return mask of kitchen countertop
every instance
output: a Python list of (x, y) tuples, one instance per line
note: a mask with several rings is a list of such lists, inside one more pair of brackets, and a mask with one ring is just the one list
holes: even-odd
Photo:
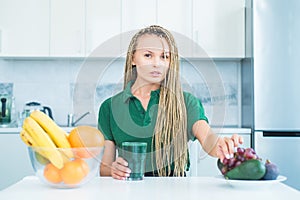
[(214, 177), (187, 177), (183, 178), (177, 177), (147, 177), (142, 181), (122, 181), (116, 180), (110, 177), (98, 177), (81, 187), (73, 189), (57, 189), (47, 186), (42, 183), (34, 176), (28, 176), (17, 183), (5, 189), (0, 192), (0, 199), (7, 200), (19, 200), (28, 199), (32, 200), (36, 199), (51, 200), (69, 199), (76, 200), (93, 200), (108, 199), (149, 200), (158, 199), (167, 200), (204, 199), (228, 200), (241, 199), (245, 200), (262, 199), (280, 200), (288, 198), (290, 200), (300, 200), (300, 192), (280, 182), (277, 182), (267, 187), (263, 187), (259, 184), (253, 187), (240, 188), (229, 185), (225, 179), (221, 179)]
[[(251, 134), (251, 129), (249, 128), (213, 128), (213, 129), (216, 133), (223, 134), (230, 134), (234, 133), (241, 134)], [(0, 134), (6, 133), (7, 134), (12, 133), (10, 134), (15, 134), (20, 132), (21, 131), (21, 127), (8, 127), (6, 128), (0, 128)], [(69, 132), (75, 127), (62, 127), (65, 131)]]

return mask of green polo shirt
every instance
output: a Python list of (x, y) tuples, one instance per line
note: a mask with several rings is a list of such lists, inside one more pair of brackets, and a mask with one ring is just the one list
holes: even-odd
[[(140, 101), (132, 94), (131, 89), (132, 83), (129, 83), (123, 91), (104, 101), (100, 107), (98, 119), (98, 127), (104, 135), (105, 139), (113, 141), (116, 145), (117, 149), (121, 147), (122, 142), (128, 141), (143, 142), (147, 142), (147, 147), (146, 172), (153, 171), (154, 165), (153, 167), (152, 159), (154, 159), (155, 153), (153, 142), (153, 134), (157, 116), (160, 90), (151, 91), (151, 95), (147, 110), (144, 109)], [(187, 111), (187, 132), (189, 140), (194, 140), (196, 139), (192, 132), (192, 127), (195, 122), (199, 120), (204, 120), (209, 121), (205, 115), (203, 107), (199, 99), (198, 99), (190, 93), (184, 92), (184, 99)], [(187, 171), (189, 168), (189, 159), (187, 165)]]

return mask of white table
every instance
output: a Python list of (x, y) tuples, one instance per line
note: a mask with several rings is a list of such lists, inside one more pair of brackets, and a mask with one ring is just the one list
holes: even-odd
[(228, 200), (238, 199), (241, 200), (265, 199), (280, 200), (286, 199), (293, 200), (300, 200), (300, 192), (282, 183), (273, 184), (269, 187), (255, 188), (236, 188), (231, 186), (225, 180), (221, 180), (214, 177), (188, 177), (184, 178), (168, 177), (155, 177), (153, 178), (147, 177), (142, 181), (121, 181), (115, 180), (110, 177), (98, 177), (81, 187), (73, 189), (57, 189), (49, 187), (43, 184), (34, 176), (28, 176), (17, 183), (5, 189), (0, 192), (0, 200), (19, 200), (28, 199), (32, 200), (36, 199), (41, 200), (104, 200), (118, 199), (122, 200), (126, 199), (131, 200), (185, 200), (190, 199), (201, 200)]

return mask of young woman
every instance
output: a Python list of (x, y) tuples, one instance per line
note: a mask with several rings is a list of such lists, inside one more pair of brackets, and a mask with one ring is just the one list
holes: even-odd
[(136, 33), (132, 39), (129, 46), (126, 59), (124, 79), (124, 90), (103, 102), (100, 108), (99, 113), (98, 125), (105, 137), (105, 149), (101, 164), (100, 171), (100, 176), (111, 176), (117, 179), (124, 179), (129, 176), (130, 170), (126, 161), (122, 158), (116, 156), (117, 149), (121, 147), (121, 143), (125, 141), (140, 141), (147, 142), (146, 176), (184, 176), (189, 167), (189, 162), (188, 141), (197, 139), (208, 154), (221, 159), (228, 158), (233, 155), (234, 149), (238, 145), (243, 143), (243, 138), (235, 134), (230, 138), (222, 138), (213, 133), (209, 125), (201, 103), (196, 97), (189, 93), (182, 91), (179, 72), (179, 60), (177, 47), (173, 37), (169, 31), (159, 26), (154, 25), (143, 29)]

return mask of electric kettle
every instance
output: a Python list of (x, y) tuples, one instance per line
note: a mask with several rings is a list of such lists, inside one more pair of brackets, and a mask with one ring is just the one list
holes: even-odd
[(29, 116), (31, 112), (35, 110), (39, 110), (43, 112), (48, 115), (51, 119), (53, 119), (52, 112), (51, 108), (46, 106), (42, 106), (41, 103), (37, 102), (28, 102), (27, 104), (26, 102), (24, 109), (23, 114), (24, 112), (25, 117)]
[(1, 95), (0, 93), (0, 125), (8, 125), (11, 121), (11, 110), (12, 100), (12, 96), (6, 95)]

